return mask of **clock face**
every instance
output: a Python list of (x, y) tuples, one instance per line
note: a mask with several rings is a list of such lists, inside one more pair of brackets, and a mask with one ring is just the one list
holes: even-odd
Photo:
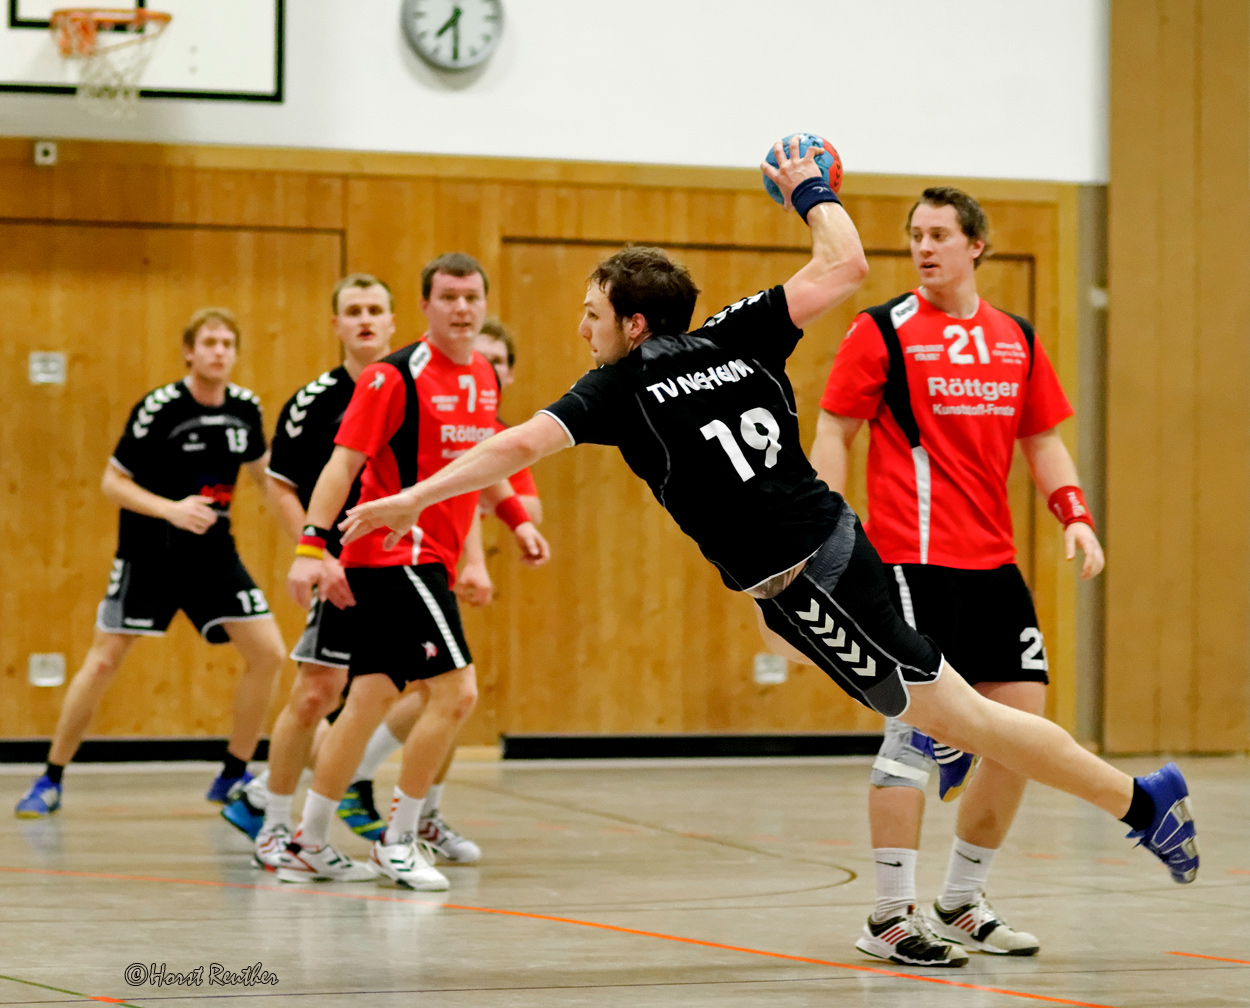
[(409, 44), (424, 59), (435, 67), (448, 70), (466, 69), (484, 62), (495, 50), (502, 34), (503, 24), (502, 0), (404, 0), (401, 13), (402, 25)]

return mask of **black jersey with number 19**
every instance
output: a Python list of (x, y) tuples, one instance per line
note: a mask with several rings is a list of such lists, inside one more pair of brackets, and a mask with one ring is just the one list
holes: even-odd
[(809, 558), (828, 538), (845, 503), (820, 480), (802, 451), (794, 395), (783, 367), (803, 334), (791, 321), (783, 287), (777, 286), (731, 305), (688, 334), (651, 336), (622, 360), (587, 373), (561, 399), (543, 411), (560, 422), (574, 442), (618, 446), (628, 466), (648, 484), (654, 495), (720, 572), (727, 587), (747, 590)]

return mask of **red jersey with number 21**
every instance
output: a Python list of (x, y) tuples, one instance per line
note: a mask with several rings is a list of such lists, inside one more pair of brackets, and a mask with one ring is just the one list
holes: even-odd
[[(470, 364), (459, 365), (428, 341), (418, 341), (363, 369), (356, 383), (354, 392), (334, 441), (368, 456), (361, 478), (361, 503), (388, 496), (429, 477), (495, 431), (499, 384), (491, 364), (475, 351)], [(478, 502), (477, 491), (426, 508), (415, 527), (389, 552), (382, 547), (388, 530), (379, 529), (345, 546), (340, 559), (345, 567), (412, 565), (431, 562), (443, 564), (454, 582), (456, 567)]]
[(867, 468), (868, 516), (864, 529), (885, 563), (931, 564), (964, 569), (992, 569), (1015, 559), (1007, 483), (1015, 440), (1048, 430), (1074, 413), (1039, 340), (1034, 340), (1031, 354), (1021, 323), (981, 299), (974, 317), (959, 320), (943, 313), (915, 291), (894, 303), (890, 313), (903, 355), (911, 408), (919, 431), (920, 446), (914, 448), (885, 400), (890, 358), (884, 337), (869, 313), (857, 316), (836, 355), (821, 405), (827, 412), (870, 421), (870, 444)]

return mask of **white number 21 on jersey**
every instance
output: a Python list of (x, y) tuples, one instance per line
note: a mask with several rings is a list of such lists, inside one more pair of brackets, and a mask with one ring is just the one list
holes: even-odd
[[(991, 361), (982, 326), (974, 326), (970, 332), (960, 325), (947, 325), (943, 332), (944, 339), (955, 341), (948, 347), (948, 355), (952, 364), (971, 364), (979, 360), (983, 364), (987, 364)], [(965, 352), (970, 337), (975, 343), (977, 355)]]
[[(780, 448), (780, 429), (776, 420), (768, 410), (762, 407), (745, 411), (740, 418), (740, 436), (747, 446), (765, 452), (764, 464), (767, 469), (775, 466)], [(718, 439), (738, 474), (744, 482), (752, 478), (755, 472), (737, 443), (729, 426), (718, 418), (699, 429), (706, 440)]]

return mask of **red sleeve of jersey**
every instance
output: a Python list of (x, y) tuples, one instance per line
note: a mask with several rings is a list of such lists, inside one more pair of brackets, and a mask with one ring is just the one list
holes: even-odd
[(1017, 437), (1027, 437), (1051, 429), (1075, 413), (1039, 340), (1035, 338), (1033, 350), (1034, 357), (1032, 371), (1026, 391)]
[(869, 314), (860, 314), (853, 322), (836, 355), (820, 405), (826, 411), (843, 416), (860, 419), (872, 419), (877, 415), (888, 374), (888, 352), (878, 327)]
[(406, 407), (406, 395), (401, 375), (393, 365), (379, 362), (369, 365), (361, 373), (356, 383), (353, 394), (335, 438), (335, 443), (361, 452), (371, 459), (388, 442), (402, 424)]
[(539, 493), (530, 469), (525, 468), (509, 477), (509, 481), (515, 493), (520, 496), (539, 498)]

